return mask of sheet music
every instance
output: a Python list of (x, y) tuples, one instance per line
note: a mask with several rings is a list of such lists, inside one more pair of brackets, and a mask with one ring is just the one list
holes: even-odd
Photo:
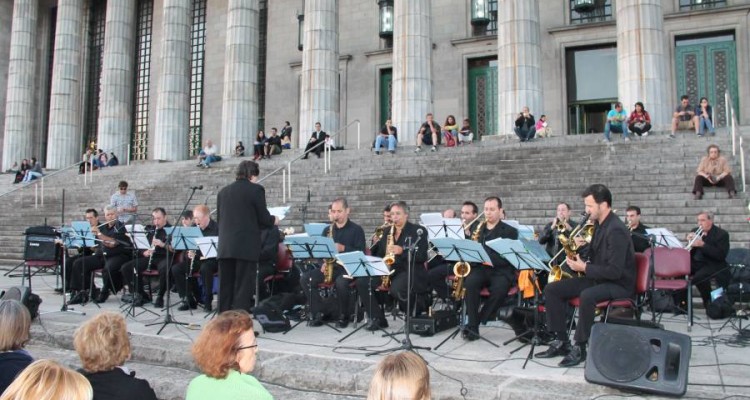
[(521, 224), (516, 220), (503, 220), (503, 222), (517, 229), (519, 234), (519, 238), (522, 238), (530, 240), (535, 240), (535, 231), (533, 225), (525, 225)]
[(650, 228), (646, 230), (647, 234), (655, 236), (657, 246), (672, 248), (683, 248), (684, 246), (677, 238), (672, 232), (665, 228)]
[(140, 224), (133, 225), (126, 225), (127, 235), (135, 245), (137, 249), (145, 250), (150, 248), (151, 246), (146, 234), (144, 226)]
[(204, 259), (213, 258), (217, 258), (218, 236), (206, 236), (204, 237), (199, 237), (194, 239), (203, 256)]
[(305, 223), (304, 226), (305, 232), (310, 236), (322, 236), (323, 230), (331, 224), (319, 223)]
[(270, 214), (278, 218), (280, 221), (284, 219), (289, 212), (291, 207), (287, 206), (281, 206), (279, 207), (268, 207), (268, 210)]
[(426, 213), (420, 215), (420, 223), (428, 230), (428, 239), (431, 240), (435, 238), (445, 238), (464, 239), (461, 219), (457, 218), (443, 218), (440, 213)]

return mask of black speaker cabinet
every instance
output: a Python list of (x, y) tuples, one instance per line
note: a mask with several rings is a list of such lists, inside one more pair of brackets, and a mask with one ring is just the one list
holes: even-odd
[(55, 236), (27, 235), (25, 243), (24, 260), (29, 261), (56, 261), (56, 253)]
[(688, 381), (688, 370), (691, 353), (691, 341), (689, 336), (669, 331), (632, 326), (598, 323), (593, 326), (590, 338), (590, 345), (585, 367), (585, 379), (589, 382), (622, 389), (629, 389), (644, 392), (675, 396), (681, 396), (686, 392)]

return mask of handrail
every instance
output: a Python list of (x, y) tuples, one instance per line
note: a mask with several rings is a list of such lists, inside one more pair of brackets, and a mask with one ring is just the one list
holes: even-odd
[(736, 159), (737, 142), (739, 142), (741, 177), (742, 183), (742, 191), (746, 193), (746, 175), (744, 157), (744, 152), (743, 139), (740, 135), (739, 141), (737, 139), (737, 126), (738, 122), (737, 120), (733, 102), (729, 90), (725, 91), (726, 114), (727, 122), (729, 125), (731, 133), (732, 145), (732, 156)]

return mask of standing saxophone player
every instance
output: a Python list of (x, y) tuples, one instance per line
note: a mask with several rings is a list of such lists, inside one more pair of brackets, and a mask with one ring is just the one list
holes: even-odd
[[(513, 227), (501, 221), (503, 215), (502, 200), (498, 197), (492, 196), (486, 198), (484, 202), (484, 212), (485, 220), (476, 227), (471, 238), (482, 244), (490, 259), (493, 266), (488, 266), (476, 263), (472, 264), (470, 273), (465, 279), (466, 294), (465, 299), (466, 312), (468, 316), (468, 322), (462, 335), (465, 340), (471, 341), (479, 339), (479, 322), (486, 323), (496, 313), (503, 300), (516, 280), (514, 267), (499, 254), (487, 246), (486, 242), (497, 238), (518, 239), (518, 231)], [(486, 286), (491, 294), (480, 309), (480, 292)]]
[[(390, 268), (392, 272), (389, 293), (398, 300), (403, 309), (407, 299), (407, 295), (411, 295), (413, 300), (415, 294), (423, 294), (428, 292), (427, 272), (424, 265), (427, 260), (427, 251), (428, 245), (426, 228), (408, 221), (409, 209), (406, 203), (402, 201), (391, 203), (391, 218), (393, 229), (393, 244), (388, 245), (391, 229), (386, 231), (372, 249), (372, 255), (383, 258), (386, 254), (394, 254), (394, 262)], [(372, 331), (388, 327), (383, 311), (378, 304), (371, 303), (372, 298), (378, 303), (377, 296), (370, 296), (370, 291), (375, 289), (381, 284), (381, 279), (371, 279), (367, 277), (361, 277), (356, 279), (358, 292), (365, 311), (370, 319), (366, 329)], [(407, 246), (415, 244), (415, 250), (412, 255), (411, 265), (413, 273), (411, 281), (412, 288), (408, 287), (407, 268), (409, 264)]]
[[(335, 243), (339, 253), (355, 251), (365, 251), (366, 241), (363, 228), (349, 219), (350, 209), (347, 200), (343, 197), (339, 197), (332, 202), (329, 209), (329, 216), (331, 220), (331, 224), (323, 230), (323, 236), (332, 238)], [(317, 268), (302, 274), (300, 283), (310, 304), (308, 309), (313, 317), (309, 325), (314, 327), (323, 325), (322, 299), (317, 289), (319, 285), (326, 280), (325, 272)], [(334, 262), (331, 279), (334, 284), (339, 311), (337, 322), (338, 328), (347, 328), (349, 321), (351, 301), (349, 286), (352, 280), (344, 277), (346, 273), (345, 268)], [(326, 268), (325, 261), (322, 268)]]

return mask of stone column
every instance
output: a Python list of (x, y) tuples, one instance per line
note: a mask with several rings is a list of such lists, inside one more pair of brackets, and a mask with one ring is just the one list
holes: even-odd
[(257, 129), (258, 115), (258, 84), (259, 6), (259, 0), (229, 0), (228, 8), (223, 103), (222, 119), (221, 154), (234, 154), (234, 147), (238, 141), (242, 141), (245, 146), (251, 146)]
[(652, 124), (656, 130), (668, 129), (671, 120), (671, 104), (677, 102), (667, 92), (667, 51), (663, 23), (663, 8), (660, 0), (617, 0), (616, 5), (618, 71), (618, 97), (628, 112), (633, 110), (635, 102), (641, 101), (652, 118)]
[(81, 54), (83, 49), (84, 11), (84, 0), (60, 0), (58, 4), (54, 51), (49, 118), (47, 157), (46, 167), (53, 169), (63, 168), (79, 160), (84, 147), (82, 143), (82, 72), (83, 58)]
[(38, 0), (15, 0), (13, 10), (8, 75), (3, 147), (2, 170), (6, 170), (12, 166), (14, 162), (19, 162), (24, 158), (35, 156), (39, 158), (40, 154), (35, 154), (32, 143), (33, 138), (35, 78), (36, 66), (36, 30), (38, 10)]
[(320, 122), (323, 130), (330, 134), (334, 134), (339, 128), (339, 57), (338, 14), (338, 0), (305, 0), (305, 6), (304, 35), (301, 78), (301, 93), (299, 135), (297, 135), (300, 147), (304, 148), (312, 133), (316, 122)]
[(163, 0), (163, 22), (162, 27), (163, 33), (160, 58), (161, 62), (161, 69), (159, 73), (154, 142), (154, 159), (174, 161), (187, 159), (188, 151), (190, 89), (190, 67), (191, 57), (190, 36), (192, 12), (190, 1), (182, 0)]
[(400, 144), (411, 145), (415, 144), (417, 132), (427, 113), (432, 111), (432, 94), (431, 57), (432, 51), (431, 28), (431, 0), (395, 0), (394, 7), (393, 64), (392, 91), (392, 116), (393, 124), (398, 128)]
[(541, 45), (538, 0), (498, 0), (498, 104), (499, 109), (498, 134), (513, 135), (513, 123), (524, 106), (528, 106), (535, 118), (546, 112), (542, 108), (542, 99), (543, 93), (541, 67)]
[(98, 147), (108, 152), (113, 151), (124, 160), (126, 156), (132, 130), (132, 112), (134, 88), (135, 38), (137, 0), (111, 0), (107, 2), (105, 37), (101, 81), (97, 143)]

